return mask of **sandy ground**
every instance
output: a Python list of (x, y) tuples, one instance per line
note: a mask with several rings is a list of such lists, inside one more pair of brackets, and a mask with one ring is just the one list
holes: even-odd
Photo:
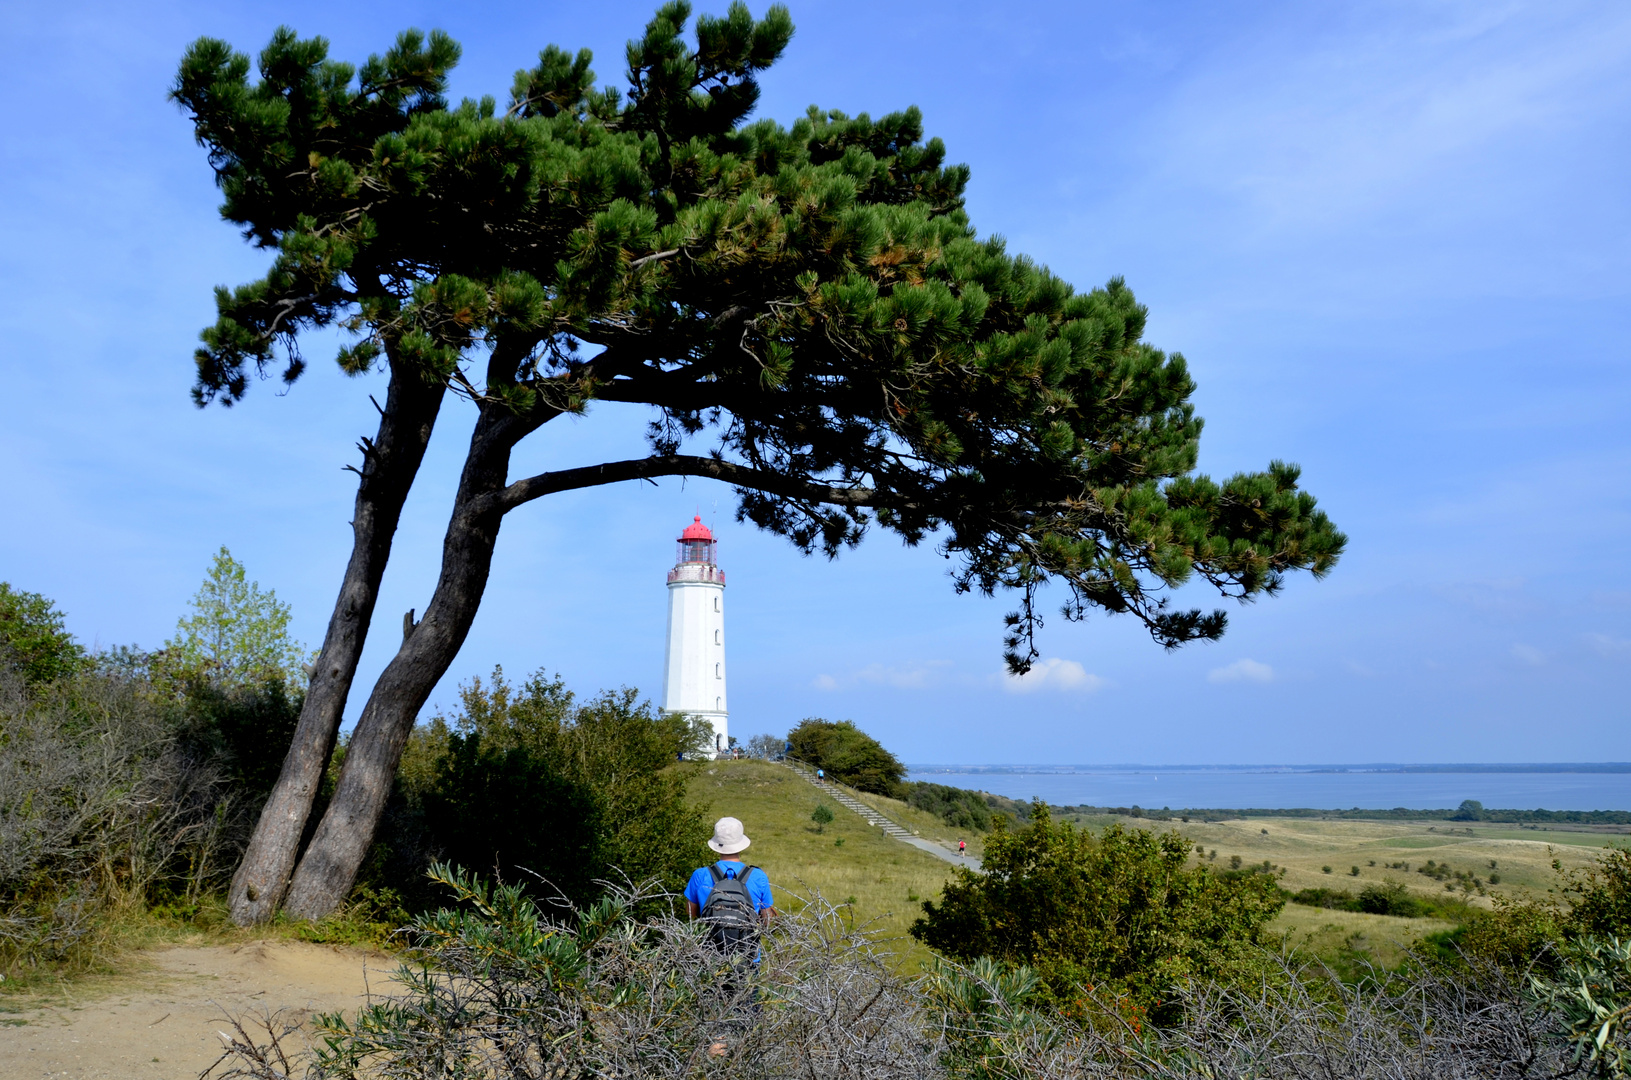
[(165, 948), (142, 953), (133, 974), (44, 1005), (11, 998), (0, 1023), (0, 1077), (10, 1080), (44, 1078), (170, 1080), (194, 1079), (219, 1056), (223, 1045), (217, 1031), (230, 1029), (225, 1017), (283, 1011), (293, 1020), (317, 1012), (353, 1009), (364, 1000), (369, 983), (377, 993), (386, 987), (395, 962), (384, 955), (298, 942), (268, 941), (235, 946)]

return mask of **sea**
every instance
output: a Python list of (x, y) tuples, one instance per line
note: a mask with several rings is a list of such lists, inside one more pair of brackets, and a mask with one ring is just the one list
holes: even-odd
[(1491, 809), (1631, 810), (1631, 763), (1380, 765), (1242, 765), (1238, 766), (1084, 765), (908, 765), (908, 779), (979, 790), (1021, 800), (1037, 798), (1060, 806), (1140, 807), (1146, 809), (1452, 809), (1471, 798)]

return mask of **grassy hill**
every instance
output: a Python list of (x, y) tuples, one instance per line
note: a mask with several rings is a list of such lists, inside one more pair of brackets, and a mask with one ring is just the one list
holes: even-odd
[[(833, 904), (848, 903), (857, 923), (872, 923), (883, 933), (886, 944), (910, 969), (931, 954), (905, 933), (920, 912), (919, 901), (937, 897), (952, 868), (948, 863), (891, 838), (828, 798), (789, 768), (764, 761), (714, 762), (695, 767), (688, 787), (692, 802), (707, 806), (710, 817), (733, 816), (741, 819), (752, 844), (743, 859), (767, 870), (779, 907), (795, 907), (817, 893)], [(834, 821), (819, 831), (810, 818), (817, 805), (823, 802), (834, 812)]]

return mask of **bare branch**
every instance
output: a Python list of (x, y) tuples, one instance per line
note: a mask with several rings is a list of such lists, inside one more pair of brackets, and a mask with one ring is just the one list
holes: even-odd
[(624, 481), (679, 475), (710, 477), (741, 487), (795, 499), (840, 506), (906, 508), (906, 503), (871, 487), (831, 485), (794, 476), (754, 469), (740, 464), (694, 455), (656, 455), (649, 457), (544, 473), (515, 482), (495, 495), (500, 512), (506, 513), (525, 503), (553, 493)]

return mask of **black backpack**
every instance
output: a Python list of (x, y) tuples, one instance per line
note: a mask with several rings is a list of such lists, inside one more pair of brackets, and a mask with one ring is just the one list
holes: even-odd
[(710, 939), (719, 947), (727, 951), (737, 951), (745, 948), (757, 935), (760, 924), (759, 916), (753, 900), (746, 887), (746, 877), (756, 868), (748, 865), (735, 875), (726, 875), (716, 864), (709, 867), (713, 880), (712, 888), (700, 916), (708, 925)]

